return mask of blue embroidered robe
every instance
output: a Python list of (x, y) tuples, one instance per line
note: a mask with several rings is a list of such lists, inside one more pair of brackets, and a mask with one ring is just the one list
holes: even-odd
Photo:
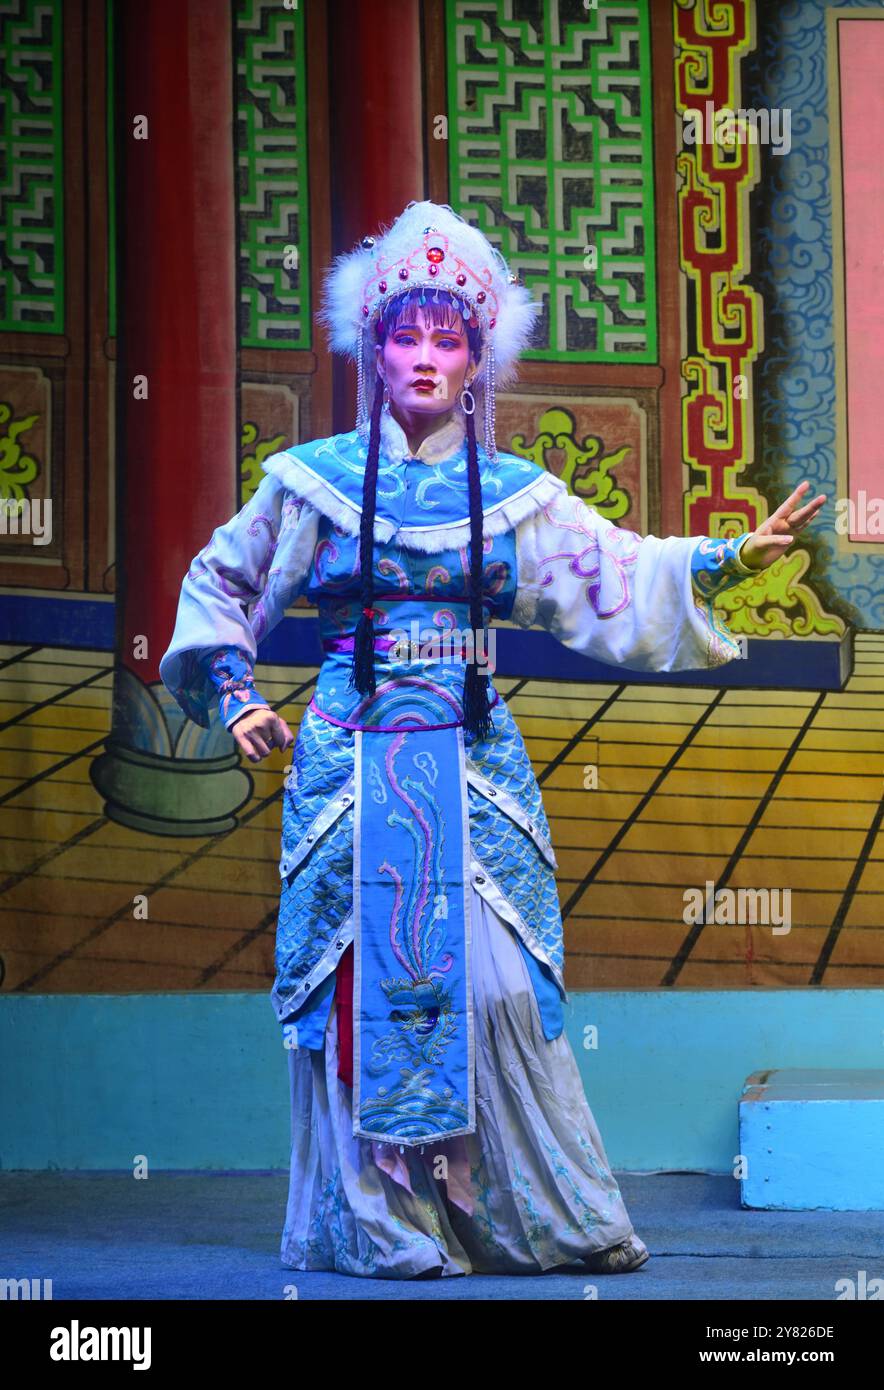
[[(276, 978), (271, 997), (279, 1023), (296, 1028), (298, 1045), (321, 1048), (340, 954), (354, 940), (354, 1133), (410, 1145), (474, 1131), (469, 906), (471, 888), (514, 930), (531, 974), (547, 1038), (562, 1030), (563, 944), (552, 844), (541, 796), (520, 732), (505, 701), (496, 698), (493, 736), (477, 742), (460, 725), (464, 662), (426, 645), (430, 635), (468, 632), (469, 512), (465, 437), (457, 415), (427, 439), (413, 458), (399, 424), (384, 415), (375, 522), (374, 597), (376, 637), (416, 638), (423, 646), (376, 651), (377, 694), (369, 700), (348, 686), (352, 652), (346, 648), (360, 615), (359, 532), (366, 445), (355, 431), (295, 446), (263, 461), (266, 476), (250, 502), (199, 552), (184, 582), (173, 640), (161, 663), (160, 677), (186, 713), (206, 727), (215, 690), (226, 726), (263, 701), (251, 678), (258, 643), (300, 593), (317, 605), (324, 655), (314, 696), (302, 720), (284, 792)], [(748, 575), (735, 540), (639, 537), (606, 521), (543, 468), (505, 452), (493, 464), (479, 446), (484, 518), (483, 595), (485, 620), (542, 625), (569, 648), (630, 669), (667, 671), (720, 665), (740, 652), (712, 609), (715, 595)]]

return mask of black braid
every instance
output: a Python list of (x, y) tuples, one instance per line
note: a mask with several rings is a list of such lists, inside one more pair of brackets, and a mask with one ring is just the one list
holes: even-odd
[(491, 712), (488, 674), (480, 674), (475, 658), (480, 630), (484, 629), (482, 596), (483, 550), (483, 508), (474, 416), (471, 412), (466, 418), (468, 474), (470, 517), (470, 622), (473, 630), (474, 660), (467, 666), (463, 695), (464, 729), (480, 738), (487, 738), (495, 733)]
[(361, 595), (363, 610), (355, 631), (354, 654), (348, 687), (355, 688), (363, 695), (374, 696), (376, 691), (373, 610), (374, 529), (377, 481), (380, 447), (380, 423), (383, 401), (384, 381), (378, 374), (371, 418), (369, 444), (364, 477), (360, 533), (360, 563)]

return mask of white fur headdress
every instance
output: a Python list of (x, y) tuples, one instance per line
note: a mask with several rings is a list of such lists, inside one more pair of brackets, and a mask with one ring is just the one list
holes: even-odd
[(481, 385), (486, 451), (492, 459), (496, 456), (494, 436), (496, 387), (504, 388), (515, 379), (517, 359), (529, 341), (539, 305), (511, 271), (503, 257), (482, 232), (446, 206), (426, 201), (411, 202), (379, 239), (365, 235), (356, 250), (337, 257), (325, 277), (319, 319), (328, 330), (331, 349), (352, 358), (357, 364), (357, 429), (366, 433), (369, 414), (364, 383), (375, 375), (375, 325), (387, 302), (408, 289), (448, 291), (468, 305), (470, 326), (480, 328), (482, 349), (474, 385)]

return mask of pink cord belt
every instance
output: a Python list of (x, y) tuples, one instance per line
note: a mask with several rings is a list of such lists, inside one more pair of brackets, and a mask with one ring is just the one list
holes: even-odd
[[(374, 638), (374, 648), (376, 652), (386, 653), (396, 649), (413, 659), (419, 659), (422, 648), (431, 643), (435, 649), (448, 655), (458, 655), (465, 659), (471, 654), (466, 644), (446, 642), (446, 635), (443, 631), (430, 637), (426, 643), (414, 643), (407, 639), (379, 636)], [(323, 650), (329, 652), (353, 653), (355, 643), (355, 635), (345, 637), (325, 638), (322, 642)]]

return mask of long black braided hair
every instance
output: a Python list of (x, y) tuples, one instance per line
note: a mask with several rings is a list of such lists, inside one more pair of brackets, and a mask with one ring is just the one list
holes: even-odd
[[(473, 657), (466, 669), (463, 698), (463, 723), (465, 731), (480, 739), (494, 734), (488, 674), (480, 673), (475, 657), (480, 633), (483, 628), (482, 581), (483, 563), (483, 509), (474, 413), (465, 414), (466, 424), (470, 530), (469, 609), (473, 640)], [(384, 383), (379, 373), (376, 379), (370, 424), (369, 444), (364, 477), (360, 535), (360, 569), (362, 612), (356, 627), (353, 659), (349, 685), (365, 695), (373, 696), (377, 690), (374, 669), (374, 529)], [(387, 303), (377, 326), (378, 340), (382, 343), (393, 325), (415, 303), (425, 306), (434, 323), (438, 324), (442, 315), (460, 314), (465, 325), (472, 356), (478, 361), (482, 344), (478, 326), (470, 321), (469, 312), (449, 291), (425, 291), (412, 288)]]

